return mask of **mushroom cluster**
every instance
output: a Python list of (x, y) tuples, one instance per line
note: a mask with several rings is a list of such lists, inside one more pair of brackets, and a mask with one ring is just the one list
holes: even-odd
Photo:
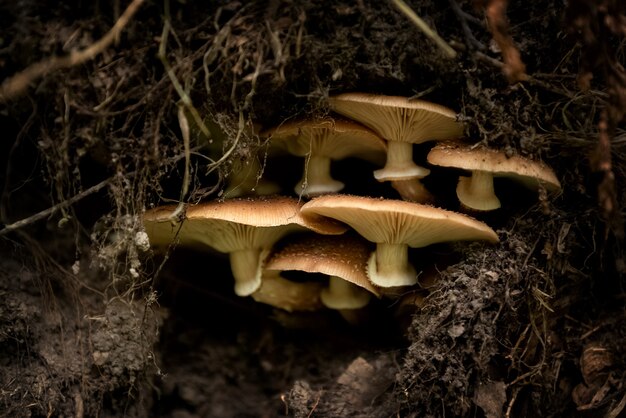
[[(560, 186), (553, 172), (544, 164), (518, 157), (509, 158), (499, 152), (450, 141), (460, 138), (464, 130), (453, 111), (440, 105), (406, 98), (350, 93), (329, 98), (330, 109), (352, 120), (333, 117), (288, 122), (260, 133), (269, 141), (269, 156), (286, 152), (304, 160), (302, 178), (293, 180), (293, 190), (298, 197), (272, 196), (237, 197), (187, 206), (183, 217), (176, 217), (176, 206), (166, 206), (148, 210), (144, 216), (144, 224), (152, 246), (158, 248), (177, 242), (185, 246), (214, 249), (229, 255), (235, 294), (289, 312), (334, 309), (347, 318), (354, 318), (353, 313), (366, 308), (372, 300), (420, 288), (419, 275), (412, 261), (410, 248), (423, 248), (438, 243), (469, 240), (480, 240), (497, 244), (498, 237), (491, 227), (469, 215), (434, 206), (436, 198), (420, 181), (432, 171), (415, 163), (413, 159), (413, 145), (429, 141), (442, 141), (433, 147), (425, 160), (431, 165), (470, 171), (471, 176), (460, 176), (457, 192), (462, 208), (474, 212), (498, 209), (500, 202), (494, 191), (493, 178), (506, 176), (534, 189), (558, 190)], [(372, 172), (378, 182), (390, 182), (404, 200), (339, 194), (345, 185), (331, 176), (331, 161), (353, 156), (383, 167)], [(246, 179), (256, 175), (248, 171), (235, 174), (238, 196), (258, 192)], [(303, 272), (300, 281), (287, 277), (289, 271)]]

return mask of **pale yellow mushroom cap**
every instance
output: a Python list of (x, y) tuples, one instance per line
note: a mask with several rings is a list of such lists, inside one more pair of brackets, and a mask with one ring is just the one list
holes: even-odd
[(329, 195), (316, 198), (305, 204), (300, 211), (304, 213), (312, 213), (332, 218), (346, 223), (367, 239), (377, 244), (376, 250), (372, 255), (368, 264), (368, 276), (374, 284), (384, 287), (405, 286), (417, 283), (417, 274), (408, 261), (408, 247), (424, 247), (435, 243), (466, 240), (486, 240), (492, 242), (498, 242), (497, 234), (484, 223), (465, 215), (425, 205), (410, 202), (345, 195)]
[(456, 119), (456, 113), (447, 107), (421, 100), (410, 100), (406, 97), (378, 95), (366, 93), (345, 93), (329, 98), (329, 105), (332, 110), (366, 125), (388, 141), (395, 141), (415, 143), (420, 143), (431, 140), (437, 140), (457, 138), (463, 134), (463, 127)]
[(303, 214), (315, 214), (329, 217), (338, 220), (347, 224), (368, 240), (377, 243), (404, 244), (414, 248), (424, 247), (435, 243), (465, 240), (486, 240), (492, 242), (497, 242), (498, 238), (495, 232), (486, 224), (466, 215), (426, 205), (397, 200), (346, 195), (328, 195), (316, 198), (304, 204), (301, 210)]

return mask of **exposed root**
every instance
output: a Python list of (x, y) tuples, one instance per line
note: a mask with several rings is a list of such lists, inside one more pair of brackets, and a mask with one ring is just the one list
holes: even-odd
[[(598, 74), (605, 83), (609, 95), (606, 108), (601, 112), (598, 124), (598, 139), (591, 167), (602, 175), (597, 191), (598, 201), (607, 224), (607, 231), (612, 232), (622, 247), (624, 239), (624, 221), (618, 198), (612, 160), (612, 145), (618, 125), (626, 118), (626, 72), (621, 64), (613, 47), (613, 37), (620, 37), (623, 42), (626, 37), (626, 4), (619, 0), (576, 0), (570, 2), (567, 11), (567, 20), (573, 31), (577, 31), (583, 46), (583, 58), (578, 79), (580, 87), (584, 90), (589, 90), (593, 76)], [(623, 256), (619, 270), (626, 271)]]
[(527, 76), (524, 63), (521, 61), (520, 53), (508, 31), (509, 27), (508, 20), (506, 16), (506, 12), (508, 4), (508, 0), (482, 0), (486, 2), (486, 8), (485, 12), (487, 19), (489, 29), (502, 54), (504, 65), (502, 70), (509, 82), (514, 83), (526, 80)]
[(5, 102), (13, 99), (21, 95), (33, 81), (45, 75), (57, 70), (74, 66), (79, 65), (93, 58), (104, 51), (119, 35), (142, 4), (144, 0), (133, 0), (108, 33), (99, 40), (83, 50), (73, 52), (67, 56), (59, 58), (54, 56), (42, 61), (35, 63), (3, 82), (0, 86), (0, 102)]

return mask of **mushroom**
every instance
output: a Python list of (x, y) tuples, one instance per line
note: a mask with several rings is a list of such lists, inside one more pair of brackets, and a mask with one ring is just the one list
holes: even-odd
[[(275, 183), (261, 177), (263, 169), (259, 159), (260, 149), (245, 158), (236, 159), (227, 178), (227, 186), (224, 192), (224, 198), (231, 198), (249, 195), (255, 195), (259, 196), (276, 194), (280, 192), (280, 187)], [(246, 134), (253, 138), (259, 138), (259, 133), (263, 127), (258, 123), (247, 122), (245, 130)]]
[(228, 177), (228, 184), (223, 197), (232, 198), (247, 195), (268, 195), (275, 194), (280, 192), (280, 187), (276, 184), (260, 177), (262, 171), (262, 167), (257, 156), (246, 160), (237, 160), (233, 165), (232, 170)]
[(300, 211), (301, 203), (296, 199), (284, 197), (258, 197), (245, 199), (238, 198), (221, 201), (214, 201), (196, 205), (191, 205), (187, 208), (186, 217), (182, 223), (173, 223), (171, 219), (175, 206), (160, 207), (146, 212), (144, 216), (144, 225), (152, 245), (168, 245), (178, 237), (181, 244), (200, 248), (211, 247), (221, 252), (229, 253), (231, 268), (235, 281), (235, 293), (240, 296), (248, 296), (258, 289), (261, 283), (262, 264), (273, 244), (289, 232), (310, 230), (324, 234), (340, 234), (346, 231), (345, 226), (314, 215), (302, 215)]
[(463, 134), (463, 126), (457, 121), (455, 112), (443, 106), (420, 100), (411, 100), (405, 97), (376, 95), (363, 93), (347, 93), (329, 98), (329, 105), (332, 110), (366, 125), (388, 141), (387, 150), (387, 159), (385, 167), (374, 172), (375, 177), (379, 182), (389, 181), (404, 199), (420, 202), (430, 201), (432, 197), (419, 180), (429, 174), (430, 170), (415, 164), (413, 160), (413, 145), (428, 141), (457, 138)]
[(300, 311), (315, 311), (324, 307), (321, 301), (320, 296), (321, 292), (324, 287), (324, 283), (318, 282), (295, 282), (287, 279), (281, 276), (279, 271), (270, 270), (263, 272), (261, 286), (251, 295), (254, 300), (289, 312)]
[(464, 169), (471, 171), (471, 177), (460, 176), (456, 191), (459, 200), (464, 207), (478, 211), (488, 211), (500, 208), (501, 204), (494, 191), (493, 177), (506, 177), (516, 181), (528, 188), (536, 190), (542, 185), (549, 191), (556, 191), (560, 189), (561, 185), (552, 169), (543, 163), (535, 161), (519, 156), (507, 157), (505, 153), (491, 149), (450, 142), (437, 145), (431, 150), (427, 157), (428, 162), (434, 165)]
[(304, 205), (300, 210), (304, 215), (314, 214), (326, 216), (346, 223), (368, 240), (376, 243), (376, 249), (371, 255), (368, 262), (368, 274), (371, 282), (382, 287), (404, 286), (417, 284), (417, 273), (408, 260), (408, 247), (418, 248), (441, 242), (463, 240), (486, 240), (492, 242), (498, 242), (497, 234), (487, 225), (466, 215), (411, 202), (344, 195), (329, 195), (315, 198)]
[(368, 304), (372, 294), (380, 297), (378, 290), (370, 282), (367, 275), (367, 263), (371, 250), (367, 242), (353, 233), (340, 236), (334, 236), (308, 235), (291, 238), (285, 245), (270, 256), (267, 261), (265, 267), (266, 271), (275, 271), (298, 270), (310, 273), (320, 273), (330, 276), (328, 286), (321, 290), (321, 301), (328, 308), (339, 310), (349, 310), (362, 308)]
[(344, 184), (332, 178), (330, 171), (331, 160), (336, 160), (354, 156), (371, 162), (380, 164), (384, 162), (386, 147), (385, 142), (372, 131), (351, 121), (326, 119), (306, 120), (285, 123), (265, 133), (270, 136), (272, 145), (285, 150), (294, 155), (306, 158), (303, 177), (293, 190), (299, 195), (314, 196), (329, 193), (334, 193), (343, 189)]

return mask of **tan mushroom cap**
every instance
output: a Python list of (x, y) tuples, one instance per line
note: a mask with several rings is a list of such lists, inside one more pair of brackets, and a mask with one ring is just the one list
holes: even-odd
[(325, 274), (331, 276), (329, 286), (322, 290), (321, 299), (324, 305), (332, 309), (358, 309), (368, 304), (371, 294), (381, 297), (379, 291), (370, 281), (367, 274), (367, 265), (371, 250), (369, 243), (361, 238), (352, 234), (337, 236), (306, 235), (292, 238), (268, 258), (265, 266), (265, 270), (276, 270), (280, 271), (293, 270)]
[(410, 202), (344, 195), (329, 195), (316, 198), (305, 204), (300, 211), (305, 214), (316, 214), (329, 217), (346, 223), (367, 239), (377, 244), (376, 249), (369, 261), (369, 278), (375, 284), (382, 287), (405, 286), (417, 283), (417, 274), (408, 261), (408, 247), (418, 248), (427, 246), (435, 243), (464, 240), (486, 240), (492, 242), (498, 242), (497, 234), (484, 223), (465, 215), (425, 205)]
[(406, 180), (426, 177), (430, 171), (413, 163), (412, 143), (421, 143), (432, 140), (439, 140), (457, 138), (463, 134), (463, 127), (456, 119), (456, 113), (447, 107), (421, 100), (410, 100), (406, 97), (377, 95), (364, 93), (345, 93), (329, 98), (329, 105), (332, 110), (366, 125), (388, 141), (388, 149), (387, 162), (383, 169), (375, 171), (374, 175), (378, 181)]
[(430, 151), (427, 158), (429, 163), (440, 166), (457, 168), (472, 171), (472, 177), (460, 176), (457, 188), (457, 195), (464, 206), (476, 210), (493, 210), (500, 207), (500, 202), (493, 189), (493, 177), (506, 177), (518, 182), (530, 189), (537, 190), (541, 185), (549, 191), (558, 191), (561, 187), (560, 182), (551, 168), (542, 162), (535, 161), (519, 156), (507, 157), (504, 152), (481, 147), (475, 147), (454, 142), (439, 144)]
[(232, 199), (221, 201), (215, 201), (189, 206), (183, 224), (172, 223), (171, 219), (175, 206), (160, 207), (146, 212), (144, 216), (144, 225), (152, 246), (168, 245), (177, 237), (182, 245), (200, 248), (211, 247), (220, 252), (229, 253), (232, 272), (235, 279), (235, 293), (240, 296), (247, 296), (257, 290), (261, 282), (261, 265), (269, 250), (278, 239), (290, 232), (310, 230), (323, 234), (340, 234), (346, 231), (346, 227), (337, 223), (330, 223), (320, 216), (302, 215), (300, 211), (301, 203), (297, 199), (284, 197), (259, 197), (244, 199)]
[(327, 119), (305, 120), (285, 123), (265, 133), (264, 136), (269, 136), (273, 146), (283, 149), (294, 155), (301, 157), (306, 157), (303, 177), (295, 188), (296, 194), (314, 195), (339, 192), (345, 185), (331, 177), (330, 170), (331, 160), (338, 160), (350, 157), (355, 157), (381, 165), (385, 161), (386, 143), (380, 137), (370, 130), (363, 126), (350, 121), (325, 118)]

